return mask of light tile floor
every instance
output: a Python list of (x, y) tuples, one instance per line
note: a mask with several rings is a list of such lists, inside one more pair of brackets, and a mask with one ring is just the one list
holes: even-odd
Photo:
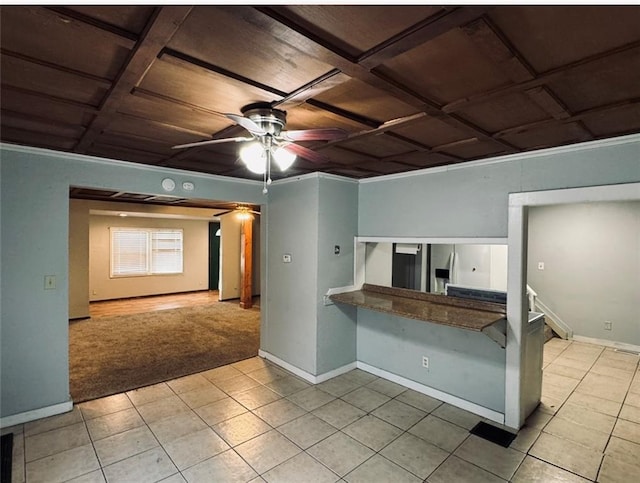
[(553, 339), (545, 345), (542, 405), (531, 415), (509, 448), (504, 448), (468, 433), (481, 418), (358, 369), (314, 387), (264, 360), (256, 358), (164, 383), (80, 404), (72, 412), (2, 430), (14, 432), (13, 482), (84, 482), (322, 482), (456, 482), (623, 482), (640, 481), (640, 378), (638, 356), (595, 345)]

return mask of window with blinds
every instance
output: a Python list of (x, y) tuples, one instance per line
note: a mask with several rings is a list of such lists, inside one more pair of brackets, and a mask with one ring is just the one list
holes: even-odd
[(183, 231), (179, 229), (127, 228), (111, 228), (111, 277), (143, 276), (163, 274), (177, 274), (183, 272)]

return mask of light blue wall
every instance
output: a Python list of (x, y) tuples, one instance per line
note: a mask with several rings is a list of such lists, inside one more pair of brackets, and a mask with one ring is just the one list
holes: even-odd
[[(508, 199), (510, 193), (636, 182), (640, 181), (640, 137), (636, 135), (608, 141), (601, 145), (592, 143), (504, 158), (503, 162), (485, 162), (465, 167), (453, 166), (400, 177), (383, 177), (361, 182), (359, 192), (359, 235), (394, 237), (507, 237)], [(470, 334), (359, 309), (357, 327), (357, 355), (359, 360), (393, 373), (497, 410), (505, 404), (498, 401), (504, 397), (504, 358), (497, 357), (498, 346), (482, 334)], [(421, 354), (429, 355), (433, 367), (445, 367), (451, 371), (450, 380), (440, 377), (442, 373), (425, 376), (421, 367)], [(469, 391), (452, 380), (460, 375), (470, 382)], [(473, 347), (475, 352), (467, 353), (464, 347)], [(471, 381), (484, 381), (485, 385), (474, 385)], [(449, 348), (442, 353), (440, 346)], [(471, 380), (467, 371), (473, 371)]]
[[(527, 283), (537, 292), (539, 300), (573, 330), (574, 335), (607, 340), (640, 346), (640, 201), (585, 203), (534, 207), (529, 209), (529, 250)], [(612, 321), (612, 330), (605, 330), (604, 321)], [(538, 262), (544, 262), (544, 270), (538, 270)]]
[[(504, 412), (505, 392), (505, 350), (486, 336), (480, 333), (451, 327), (403, 318), (358, 308), (358, 333), (357, 346), (358, 360), (370, 365), (499, 412)], [(422, 356), (428, 356), (431, 365), (428, 370), (422, 367)]]
[[(316, 374), (316, 339), (317, 311), (316, 302), (318, 271), (318, 233), (319, 181), (317, 177), (277, 183), (270, 187), (266, 233), (267, 267), (267, 299), (260, 302), (266, 306), (266, 318), (262, 324), (262, 350), (310, 374)], [(283, 263), (284, 254), (291, 254), (292, 263)]]
[(601, 146), (591, 143), (565, 148), (535, 152), (504, 158), (505, 162), (487, 163), (469, 167), (454, 166), (431, 170), (405, 177), (382, 177), (361, 183), (359, 193), (359, 236), (426, 237), (452, 236), (469, 237), (506, 237), (508, 194), (512, 193), (636, 182), (640, 180), (640, 142), (637, 135), (619, 139), (623, 142)]
[[(173, 195), (199, 198), (247, 202), (260, 204), (265, 202), (259, 183), (247, 182), (127, 163), (101, 161), (94, 158), (2, 145), (0, 149), (1, 209), (1, 307), (0, 311), (1, 387), (0, 404), (2, 417), (67, 402), (69, 398), (68, 373), (68, 247), (69, 185), (155, 194), (163, 194), (160, 187), (161, 180), (168, 176), (174, 178), (178, 187)], [(58, 287), (54, 290), (44, 290), (44, 275), (56, 275)], [(180, 188), (183, 181), (193, 181), (196, 186), (195, 192), (185, 193)]]
[[(320, 177), (318, 248), (318, 274), (316, 299), (318, 316), (317, 335), (317, 372), (321, 374), (356, 361), (356, 322), (357, 314), (355, 308), (323, 305), (323, 297), (329, 288), (352, 285), (354, 266), (354, 238), (357, 234), (358, 206), (358, 184), (352, 180), (344, 180)], [(334, 245), (340, 245), (340, 255), (334, 254)]]

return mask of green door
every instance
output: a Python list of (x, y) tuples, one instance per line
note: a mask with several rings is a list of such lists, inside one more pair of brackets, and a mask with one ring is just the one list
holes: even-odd
[(220, 226), (220, 222), (209, 222), (209, 281), (208, 286), (209, 290), (218, 290), (219, 288), (220, 255), (220, 233), (219, 235)]

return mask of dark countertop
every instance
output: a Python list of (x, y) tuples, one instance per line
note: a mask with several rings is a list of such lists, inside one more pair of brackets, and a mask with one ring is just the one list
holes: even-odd
[(333, 301), (408, 318), (476, 331), (480, 331), (505, 318), (505, 309), (502, 305), (450, 297), (443, 295), (429, 294), (408, 290), (365, 284), (361, 290), (331, 295), (329, 299)]

